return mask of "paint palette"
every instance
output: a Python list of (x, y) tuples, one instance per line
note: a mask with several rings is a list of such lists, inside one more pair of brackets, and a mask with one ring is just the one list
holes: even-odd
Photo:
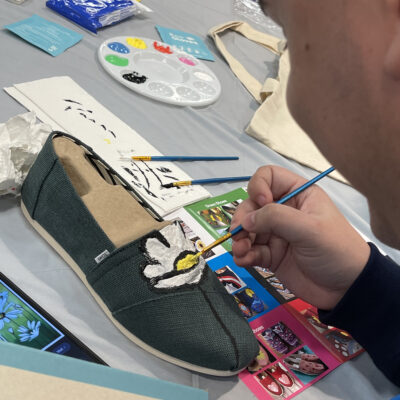
[(131, 36), (119, 36), (107, 40), (100, 45), (98, 55), (100, 62), (107, 72), (118, 81), (132, 90), (156, 100), (183, 106), (203, 106), (214, 102), (219, 96), (221, 92), (221, 86), (217, 77), (205, 64), (188, 54), (156, 40)]

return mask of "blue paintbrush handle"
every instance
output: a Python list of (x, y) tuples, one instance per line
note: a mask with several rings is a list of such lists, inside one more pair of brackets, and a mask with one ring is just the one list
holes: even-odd
[(204, 179), (192, 180), (191, 183), (192, 185), (197, 184), (206, 184), (215, 183), (228, 182), (243, 181), (247, 181), (251, 179), (251, 176), (241, 176), (239, 177), (230, 177), (214, 178)]
[(151, 160), (154, 161), (205, 161), (226, 160), (237, 160), (240, 158), (236, 156), (181, 156), (151, 156)]
[[(293, 191), (276, 202), (278, 204), (282, 204), (286, 202), (312, 185), (330, 173), (334, 171), (335, 167), (330, 167), (330, 168), (323, 172)], [(243, 230), (243, 227), (240, 225), (231, 231), (231, 236), (232, 236), (238, 233)]]

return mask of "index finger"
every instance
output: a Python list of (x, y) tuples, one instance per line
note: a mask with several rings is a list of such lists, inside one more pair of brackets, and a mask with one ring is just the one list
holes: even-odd
[[(259, 208), (258, 205), (248, 198), (248, 199), (244, 200), (237, 208), (232, 219), (231, 224), (230, 231), (231, 231), (242, 223), (242, 221), (245, 217), (245, 216)], [(247, 232), (243, 230), (237, 234), (232, 237), (232, 239), (236, 240), (241, 239), (248, 236), (248, 232)]]

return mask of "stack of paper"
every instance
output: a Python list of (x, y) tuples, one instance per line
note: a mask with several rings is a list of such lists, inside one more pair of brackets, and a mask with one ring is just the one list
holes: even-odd
[(200, 186), (187, 186), (178, 191), (164, 188), (160, 185), (170, 183), (176, 180), (180, 181), (191, 180), (189, 176), (172, 162), (160, 162), (155, 163), (140, 161), (120, 161), (121, 153), (134, 155), (161, 155), (161, 153), (134, 130), (114, 115), (91, 96), (69, 77), (64, 76), (39, 80), (15, 85), (9, 88), (5, 88), (6, 92), (31, 111), (35, 111), (41, 121), (49, 124), (53, 129), (68, 133), (76, 137), (88, 145), (126, 180), (153, 208), (159, 215), (163, 216), (183, 206), (210, 196), (209, 192)]

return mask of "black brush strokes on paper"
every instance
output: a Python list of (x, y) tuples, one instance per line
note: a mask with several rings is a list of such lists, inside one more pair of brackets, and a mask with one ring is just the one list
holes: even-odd
[[(96, 120), (93, 117), (93, 111), (89, 109), (84, 108), (83, 104), (74, 100), (68, 99), (63, 99), (65, 102), (78, 105), (81, 107), (73, 108), (73, 106), (69, 105), (63, 110), (66, 111), (76, 111), (79, 115), (95, 124), (97, 124)], [(99, 122), (99, 126), (103, 128), (106, 132), (110, 133), (115, 139), (117, 136), (113, 131), (107, 128), (105, 124), (100, 124)]]
[[(149, 163), (144, 162), (146, 161), (134, 162), (132, 159), (131, 163), (131, 167), (122, 167), (132, 178), (130, 181), (135, 188), (144, 190), (148, 195), (156, 199), (167, 201), (171, 195), (170, 191), (164, 191), (160, 195), (160, 190), (166, 178), (168, 182), (180, 180), (171, 174), (173, 171), (169, 168), (162, 165), (160, 166), (154, 167)], [(117, 135), (113, 130), (108, 129), (107, 125), (96, 121), (95, 116), (93, 111), (85, 108), (85, 106), (81, 103), (72, 99), (63, 99), (63, 101), (67, 103), (64, 111), (71, 113), (76, 113), (82, 117), (101, 127), (104, 131), (111, 135), (116, 139)], [(182, 189), (179, 186), (178, 189)]]

